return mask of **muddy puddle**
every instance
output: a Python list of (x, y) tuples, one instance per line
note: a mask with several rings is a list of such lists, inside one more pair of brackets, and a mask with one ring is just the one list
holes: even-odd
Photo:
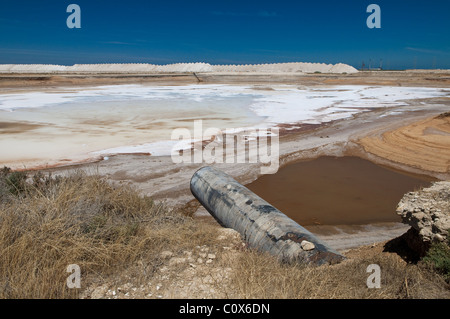
[(395, 212), (398, 203), (405, 193), (430, 185), (433, 179), (428, 177), (408, 174), (377, 165), (369, 161), (356, 157), (322, 157), (313, 160), (298, 162), (279, 169), (276, 174), (262, 176), (257, 180), (245, 186), (251, 190), (294, 220), (302, 226), (333, 225), (362, 225), (397, 222), (401, 221)]

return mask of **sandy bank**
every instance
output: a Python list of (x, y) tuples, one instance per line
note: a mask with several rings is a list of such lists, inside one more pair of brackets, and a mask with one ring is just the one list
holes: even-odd
[(386, 132), (379, 134), (374, 132), (358, 141), (359, 144), (363, 146), (365, 151), (394, 162), (428, 171), (442, 173), (450, 173), (450, 112), (445, 114), (429, 118)]

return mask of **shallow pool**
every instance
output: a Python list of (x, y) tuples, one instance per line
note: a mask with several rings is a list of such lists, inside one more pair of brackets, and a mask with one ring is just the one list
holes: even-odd
[(400, 222), (400, 217), (395, 214), (396, 206), (405, 193), (416, 190), (423, 186), (429, 186), (432, 180), (428, 177), (411, 175), (380, 166), (366, 160), (356, 157), (322, 157), (312, 160), (299, 162), (280, 168), (276, 174), (262, 176), (257, 180), (245, 186), (277, 208), (302, 226), (315, 225), (359, 225), (388, 222)]

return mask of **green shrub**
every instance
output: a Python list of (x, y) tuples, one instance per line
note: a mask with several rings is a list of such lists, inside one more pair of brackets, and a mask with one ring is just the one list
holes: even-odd
[(16, 195), (23, 194), (26, 190), (26, 185), (27, 173), (18, 171), (14, 172), (11, 172), (11, 168), (5, 167), (0, 170), (0, 194), (5, 197), (5, 193), (10, 193)]
[(9, 175), (6, 179), (7, 184), (9, 185), (9, 189), (12, 194), (17, 195), (24, 193), (26, 189), (26, 184), (27, 174), (28, 173), (16, 171), (18, 172), (13, 172), (9, 174)]
[(447, 238), (447, 242), (433, 243), (430, 248), (423, 260), (426, 264), (430, 266), (443, 276), (448, 283), (450, 280), (450, 248), (449, 243), (450, 229)]

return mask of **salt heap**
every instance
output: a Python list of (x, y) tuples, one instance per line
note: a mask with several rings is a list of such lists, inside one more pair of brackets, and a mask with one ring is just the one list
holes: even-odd
[(204, 73), (297, 73), (301, 74), (308, 73), (357, 73), (358, 71), (353, 67), (349, 65), (340, 63), (336, 64), (314, 63), (306, 63), (296, 62), (294, 63), (251, 64), (239, 65), (212, 65), (208, 63), (180, 63), (164, 65), (159, 65), (140, 63), (133, 63), (121, 64), (117, 63), (109, 64), (76, 64), (72, 66), (37, 64), (0, 64), (0, 73), (143, 73), (148, 74), (171, 73), (191, 73), (193, 72)]

